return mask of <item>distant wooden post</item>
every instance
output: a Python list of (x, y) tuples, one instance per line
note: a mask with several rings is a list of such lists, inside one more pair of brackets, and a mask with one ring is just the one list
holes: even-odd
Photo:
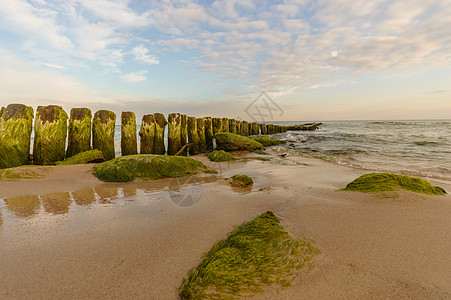
[(156, 125), (153, 114), (145, 114), (147, 115), (143, 115), (140, 129), (139, 133), (140, 137), (140, 154), (152, 154), (154, 149), (155, 135), (156, 129)]
[(47, 106), (38, 106), (36, 116), (34, 129), (35, 133), (33, 152), (34, 164), (53, 164), (54, 162), (64, 160), (65, 156), (65, 146), (67, 134), (67, 121), (68, 117), (65, 111), (60, 106), (52, 105)]
[(252, 122), (253, 130), (253, 135), (258, 135), (260, 134), (259, 130), (260, 126), (259, 123), (255, 122), (253, 124)]
[(68, 145), (66, 153), (66, 159), (74, 155), (90, 150), (91, 140), (91, 124), (92, 114), (90, 108), (72, 108), (70, 112), (69, 126), (68, 139)]
[(136, 123), (136, 118), (134, 112), (121, 112), (121, 148), (122, 156), (128, 155), (132, 155), (137, 154), (137, 146)]
[(236, 124), (236, 120), (234, 119), (229, 119), (229, 132), (236, 134), (237, 133)]
[(160, 113), (154, 113), (155, 131), (154, 145), (152, 153), (157, 154), (164, 155), (166, 151), (165, 149), (164, 138), (165, 129), (167, 122), (167, 121), (164, 115)]
[(262, 135), (266, 135), (267, 134), (266, 129), (266, 124), (260, 124), (260, 130)]
[(179, 113), (171, 113), (168, 117), (168, 147), (167, 154), (169, 155), (173, 155), (177, 153), (181, 148), (181, 117)]
[(225, 132), (229, 132), (229, 119), (227, 118), (222, 118), (222, 131)]
[[(188, 126), (188, 116), (184, 114), (182, 114), (181, 117), (181, 132), (180, 130), (181, 138), (181, 147), (185, 146), (187, 144)], [(186, 146), (180, 153), (179, 155), (186, 156), (188, 155), (188, 150)]]
[(244, 136), (248, 136), (249, 134), (249, 123), (247, 121), (243, 121), (242, 124), (242, 131)]
[(197, 132), (199, 139), (199, 151), (200, 153), (204, 153), (207, 151), (207, 147), (205, 133), (205, 127), (204, 118), (196, 118), (197, 126)]
[(241, 126), (242, 122), (240, 120), (236, 120), (236, 133), (240, 135), (242, 135)]
[(198, 135), (197, 126), (197, 122), (195, 117), (188, 117), (188, 143), (192, 145), (189, 146), (189, 153), (190, 155), (194, 155), (200, 153), (200, 140)]
[(222, 119), (220, 118), (212, 118), (213, 128), (214, 135), (215, 134), (221, 132), (223, 132), (222, 127)]
[(204, 120), (205, 134), (206, 144), (207, 150), (213, 150), (213, 142), (214, 134), (213, 129), (212, 118), (210, 117), (205, 117)]
[(114, 143), (115, 127), (116, 115), (114, 112), (106, 110), (98, 110), (94, 115), (92, 125), (92, 129), (93, 149), (99, 149), (103, 154), (105, 160), (112, 160), (115, 156), (115, 150)]
[(4, 106), (0, 111), (0, 169), (18, 166), (28, 164), (29, 160), (30, 145), (30, 141), (32, 130), (33, 114), (33, 108), (20, 104), (9, 104), (5, 110)]
[(252, 123), (248, 123), (248, 134), (249, 136), (253, 135), (253, 127)]

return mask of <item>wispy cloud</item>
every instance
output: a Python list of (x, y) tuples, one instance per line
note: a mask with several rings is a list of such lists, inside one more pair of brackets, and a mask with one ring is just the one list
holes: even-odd
[(134, 72), (126, 74), (121, 77), (124, 81), (131, 82), (139, 82), (146, 81), (147, 79), (145, 75), (147, 74), (147, 71), (143, 70), (145, 71)]
[(159, 62), (158, 58), (153, 55), (150, 55), (148, 54), (149, 50), (150, 49), (148, 49), (142, 45), (139, 46), (135, 47), (134, 47), (131, 52), (134, 56), (136, 60), (144, 62), (150, 64), (159, 64)]

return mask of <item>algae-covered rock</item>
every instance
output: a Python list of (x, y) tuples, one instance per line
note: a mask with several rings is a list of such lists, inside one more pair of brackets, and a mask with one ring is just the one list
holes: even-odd
[(93, 149), (95, 150), (84, 151), (86, 152), (79, 153), (64, 160), (65, 161), (60, 161), (56, 162), (56, 165), (66, 165), (81, 164), (85, 164), (95, 162), (101, 162), (105, 160), (101, 151), (97, 149)]
[(140, 154), (152, 154), (154, 150), (155, 137), (156, 133), (156, 124), (155, 119), (153, 114), (147, 114), (143, 116), (139, 133), (140, 137)]
[(115, 156), (114, 140), (116, 116), (114, 112), (106, 110), (98, 110), (94, 115), (92, 126), (93, 149), (99, 149), (103, 154), (105, 160), (109, 160), (114, 158)]
[(435, 187), (429, 182), (423, 179), (409, 176), (386, 173), (369, 173), (361, 176), (348, 184), (344, 190), (350, 191), (373, 192), (393, 191), (398, 189), (402, 189), (413, 192), (434, 195), (442, 195), (447, 193), (442, 187)]
[(269, 146), (281, 144), (285, 144), (287, 142), (285, 141), (271, 138), (267, 136), (261, 135), (262, 136), (257, 136), (249, 137), (252, 139), (260, 143), (264, 146)]
[(136, 118), (134, 112), (122, 112), (121, 115), (121, 152), (123, 156), (128, 155), (132, 155), (137, 154), (137, 146), (136, 123)]
[(60, 106), (52, 105), (47, 106), (38, 106), (36, 116), (34, 129), (35, 133), (33, 151), (33, 159), (35, 164), (44, 164), (42, 165), (52, 164), (65, 158), (65, 146), (67, 134), (67, 121), (68, 117), (65, 111)]
[(221, 132), (223, 132), (222, 125), (223, 127), (223, 123), (221, 118), (212, 118), (213, 128), (214, 135), (215, 134)]
[(179, 113), (171, 113), (168, 117), (168, 147), (167, 154), (170, 155), (174, 155), (180, 150), (182, 146), (181, 143), (181, 117)]
[(242, 187), (240, 188), (248, 187), (253, 185), (253, 181), (252, 178), (251, 178), (246, 175), (234, 175), (232, 178), (232, 180), (231, 185), (235, 187)]
[(223, 150), (213, 150), (208, 156), (208, 158), (212, 161), (216, 162), (229, 161), (237, 160), (237, 159), (233, 157), (234, 156), (227, 152), (226, 152)]
[(307, 241), (293, 237), (286, 231), (272, 211), (267, 211), (254, 219), (241, 225), (232, 231), (226, 238), (214, 244), (209, 252), (205, 254), (197, 267), (189, 271), (187, 278), (183, 280), (179, 290), (179, 296), (183, 299), (229, 299), (246, 298), (263, 292), (266, 287), (270, 285), (280, 288), (288, 286), (292, 280), (292, 276), (296, 276), (302, 268), (313, 268), (313, 257), (320, 252)]
[(214, 146), (213, 143), (214, 134), (213, 131), (213, 127), (212, 118), (210, 117), (205, 117), (204, 120), (205, 134), (206, 144), (207, 150), (212, 150)]
[(235, 134), (231, 133), (227, 133), (223, 132), (224, 133), (219, 133), (215, 134), (217, 149), (220, 150), (230, 151), (243, 150), (253, 151), (256, 150), (263, 150), (264, 146), (258, 142), (252, 139)]
[(70, 112), (69, 126), (68, 137), (68, 145), (66, 153), (66, 159), (74, 155), (90, 150), (91, 134), (91, 124), (92, 114), (90, 108), (72, 108)]
[(33, 112), (33, 108), (20, 104), (9, 104), (6, 109), (2, 107), (2, 112), (0, 118), (0, 168), (8, 168), (28, 164), (29, 160), (30, 145), (30, 141), (32, 130)]
[(196, 118), (197, 126), (197, 132), (199, 139), (199, 152), (201, 153), (205, 153), (207, 149), (206, 138), (205, 129), (204, 118)]
[(200, 139), (198, 135), (197, 124), (196, 118), (194, 117), (188, 117), (188, 143), (191, 144), (189, 148), (189, 151), (190, 155), (194, 155), (200, 153)]
[(169, 156), (163, 155), (141, 154), (121, 157), (96, 165), (91, 172), (99, 179), (106, 182), (123, 182), (132, 181), (138, 178), (143, 179), (149, 179), (153, 180), (165, 178), (181, 177), (187, 175), (196, 174), (200, 172), (211, 172), (213, 171), (200, 162), (191, 158), (182, 156)]

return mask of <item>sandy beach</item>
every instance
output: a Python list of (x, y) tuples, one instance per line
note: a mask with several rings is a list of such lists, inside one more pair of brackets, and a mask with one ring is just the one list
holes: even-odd
[[(269, 288), (255, 299), (451, 299), (451, 196), (431, 196), (399, 191), (395, 197), (340, 191), (348, 183), (367, 171), (347, 167), (312, 158), (292, 156), (281, 158), (271, 149), (272, 162), (249, 159), (234, 162), (212, 163), (203, 154), (193, 157), (220, 171), (218, 175), (204, 174), (187, 178), (125, 183), (102, 183), (89, 173), (93, 165), (81, 165), (35, 168), (44, 178), (0, 181), (0, 225), (0, 299), (178, 299), (177, 289), (189, 270), (198, 264), (202, 255), (217, 241), (224, 238), (234, 227), (268, 210), (273, 211), (288, 231), (295, 235), (309, 239), (322, 253), (315, 257), (315, 269), (302, 272), (289, 287), (282, 289)], [(236, 174), (246, 174), (254, 179), (252, 190), (235, 190), (224, 179)], [(451, 192), (451, 182), (430, 180), (434, 184)], [(244, 158), (258, 156), (254, 154), (239, 153)]]

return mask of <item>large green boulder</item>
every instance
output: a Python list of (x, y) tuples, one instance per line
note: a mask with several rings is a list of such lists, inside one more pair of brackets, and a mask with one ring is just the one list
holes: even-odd
[(245, 150), (252, 151), (259, 150), (263, 150), (264, 146), (260, 143), (254, 140), (240, 135), (227, 132), (215, 133), (217, 149), (220, 150), (230, 151)]
[(92, 172), (94, 176), (103, 181), (110, 182), (123, 182), (132, 181), (138, 178), (156, 180), (156, 179), (180, 177), (188, 175), (196, 174), (200, 172), (206, 172), (210, 173), (214, 171), (207, 167), (201, 162), (188, 157), (180, 156), (173, 156), (145, 154), (134, 155), (119, 157), (114, 159), (97, 165), (93, 168)]
[(232, 156), (233, 155), (229, 153), (224, 151), (225, 150), (213, 150), (208, 156), (208, 158), (212, 161), (216, 162), (229, 161), (238, 160)]

